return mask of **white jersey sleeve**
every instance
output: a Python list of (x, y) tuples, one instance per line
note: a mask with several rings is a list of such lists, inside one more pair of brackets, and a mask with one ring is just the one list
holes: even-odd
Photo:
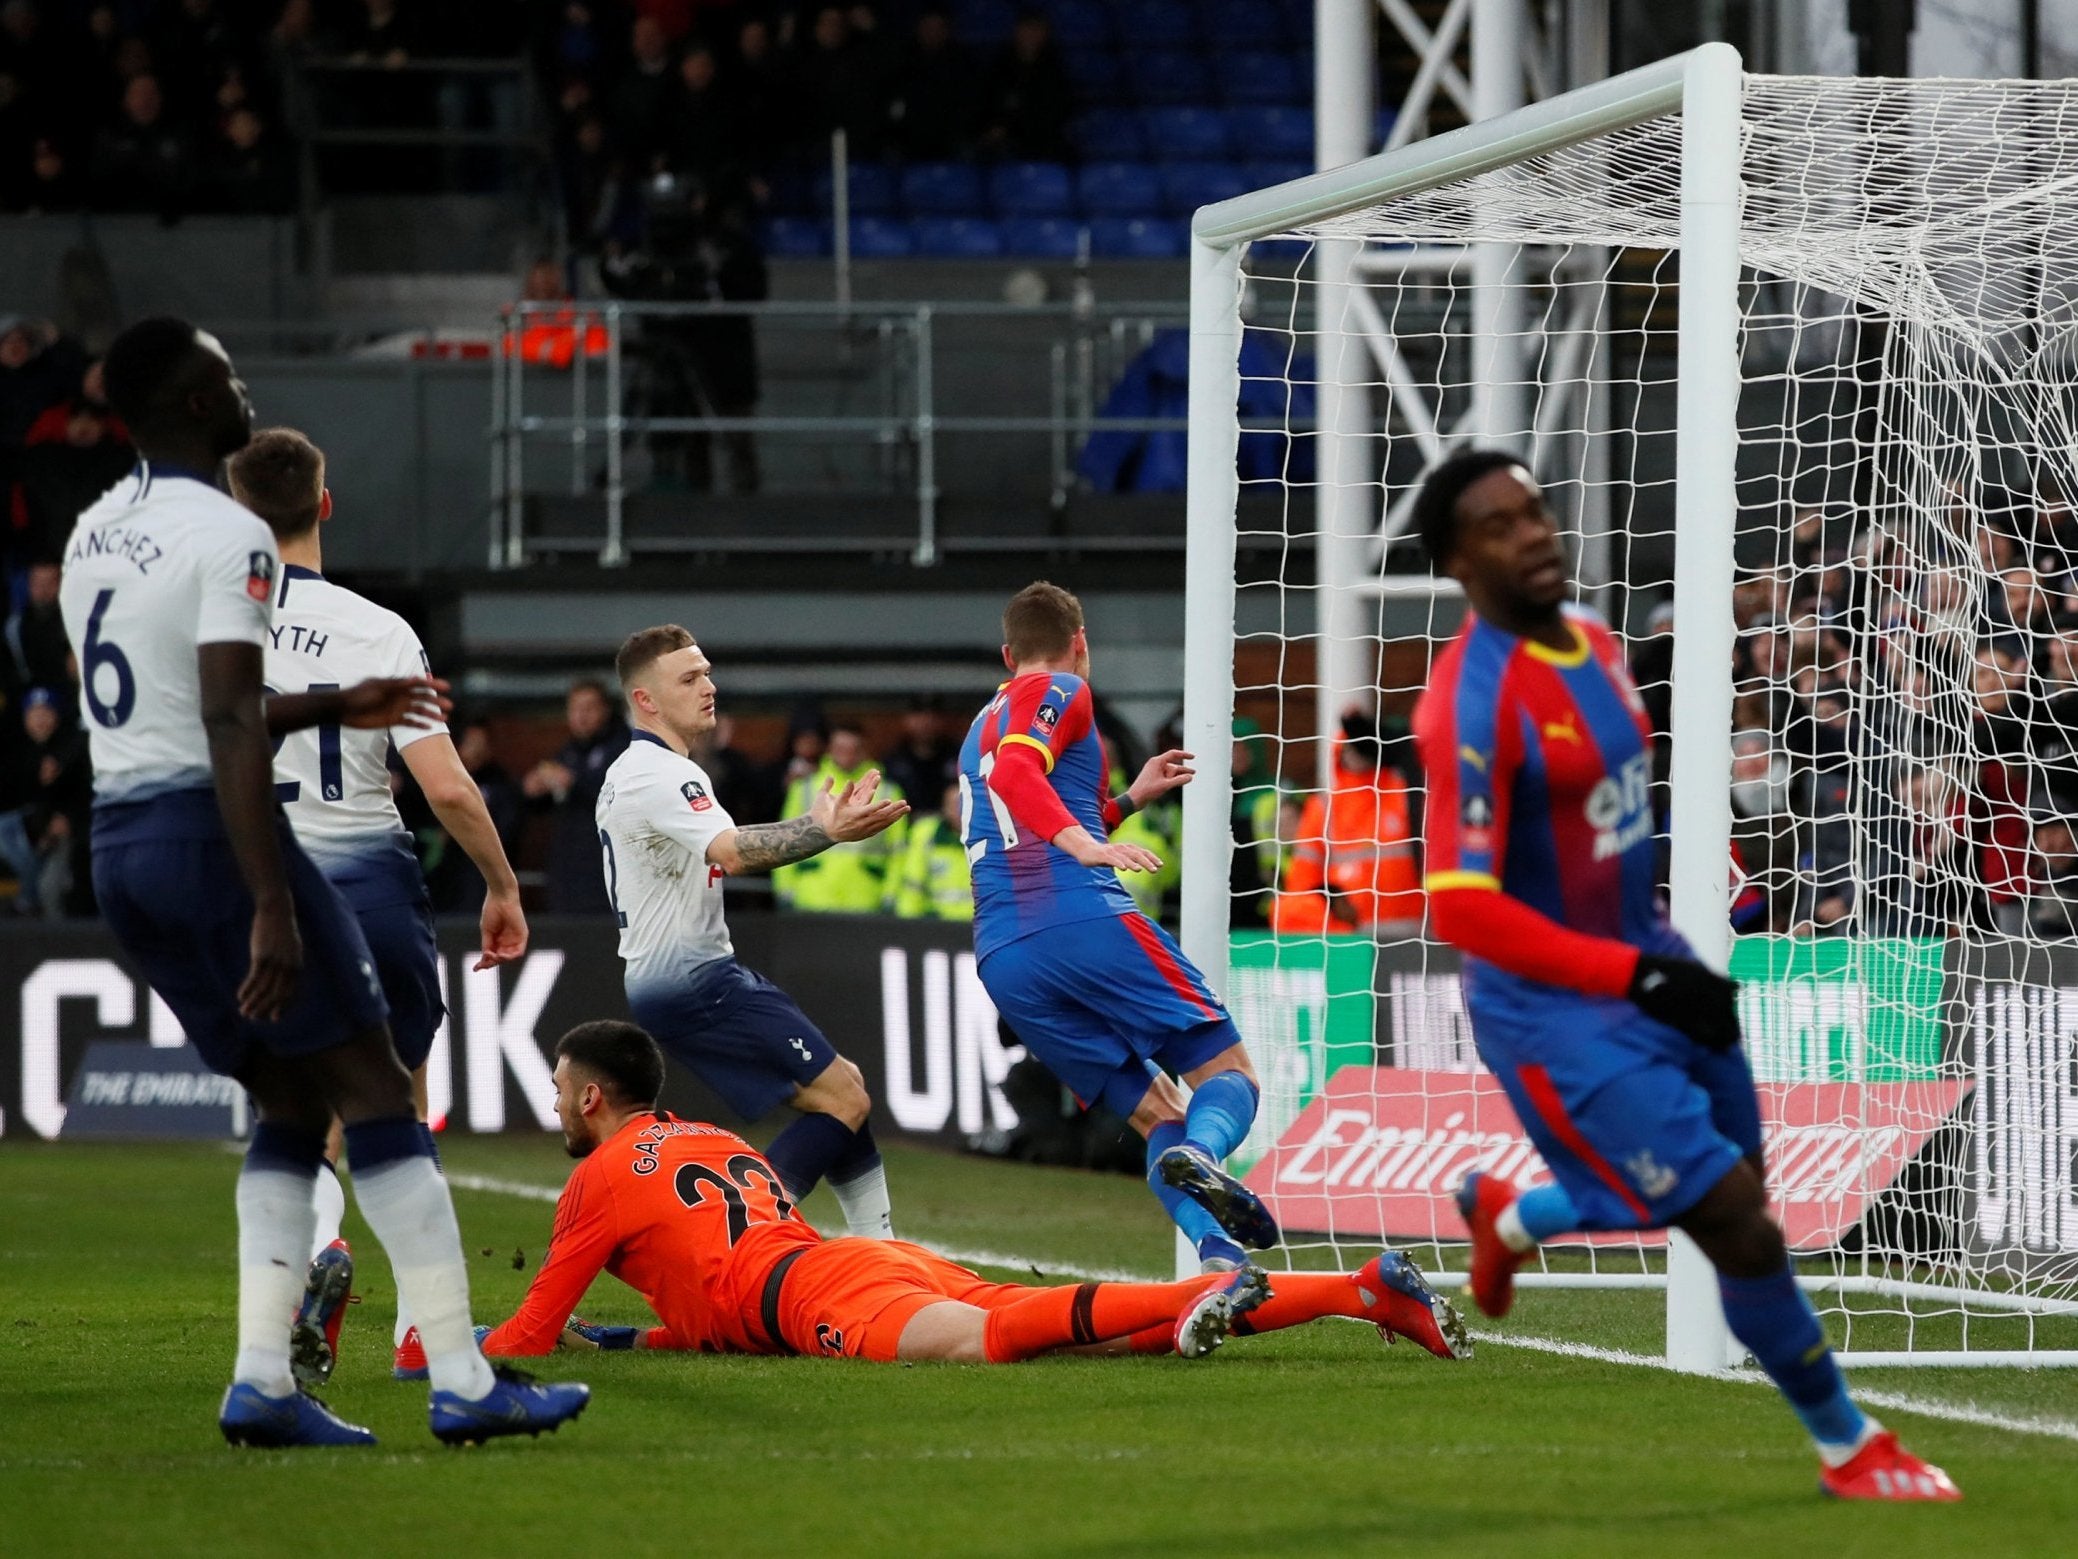
[[(394, 678), (431, 675), (430, 661), (417, 635), (400, 616), (386, 648), (384, 669), (371, 675)], [(428, 737), (449, 734), (443, 722), (429, 725), (398, 724), (388, 729), (389, 742), (401, 753), (407, 747)]]
[(734, 953), (723, 914), (722, 870), (706, 861), (708, 845), (737, 826), (713, 794), (712, 782), (697, 763), (641, 732), (608, 771), (594, 814), (600, 833), (606, 886), (620, 926), (620, 947), (630, 993), (681, 983), (700, 968)]
[(99, 802), (127, 801), (211, 783), (210, 756), (201, 718), (198, 646), (213, 643), (267, 643), (279, 559), (273, 535), (261, 521), (202, 479), (149, 470), (141, 465), (82, 514), (67, 545), (59, 604), (79, 660), (83, 711)]
[(196, 579), (197, 611), (194, 641), (196, 645), (230, 642), (266, 645), (271, 625), (270, 600), (280, 567), (277, 544), (271, 530), (255, 518), (251, 526), (223, 525), (199, 534), (193, 565)]

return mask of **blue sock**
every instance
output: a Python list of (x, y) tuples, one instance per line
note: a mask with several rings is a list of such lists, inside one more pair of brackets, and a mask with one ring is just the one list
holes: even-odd
[(1517, 1213), (1526, 1232), (1540, 1243), (1554, 1236), (1572, 1232), (1580, 1228), (1580, 1214), (1569, 1196), (1560, 1185), (1553, 1183), (1533, 1188), (1520, 1194), (1516, 1203)]
[(1185, 1126), (1188, 1140), (1205, 1149), (1216, 1161), (1223, 1162), (1245, 1138), (1255, 1118), (1259, 1101), (1259, 1090), (1245, 1075), (1234, 1070), (1216, 1074), (1194, 1090), (1189, 1102)]
[(1814, 1310), (1797, 1286), (1787, 1262), (1780, 1272), (1762, 1279), (1740, 1279), (1719, 1274), (1720, 1291), (1728, 1326), (1777, 1386), (1814, 1439), (1823, 1445), (1850, 1446), (1861, 1436), (1867, 1420), (1847, 1395), (1842, 1377)]
[(764, 1155), (795, 1200), (804, 1199), (852, 1149), (857, 1136), (853, 1128), (832, 1116), (820, 1113), (802, 1113), (776, 1136)]
[(1147, 1137), (1148, 1184), (1173, 1222), (1196, 1247), (1209, 1236), (1226, 1237), (1216, 1220), (1206, 1211), (1182, 1192), (1165, 1184), (1154, 1166), (1162, 1153), (1186, 1140), (1186, 1130), (1180, 1123), (1169, 1122), (1157, 1126)]

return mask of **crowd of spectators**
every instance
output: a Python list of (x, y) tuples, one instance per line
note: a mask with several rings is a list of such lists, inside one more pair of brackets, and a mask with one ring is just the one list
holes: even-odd
[(939, 161), (978, 157), (1055, 161), (1068, 158), (1075, 93), (1046, 17), (1035, 9), (1018, 16), (1008, 41), (992, 52), (974, 51), (959, 37), (950, 12), (936, 5), (866, 0), (848, 4), (637, 4), (587, 0), (564, 8), (565, 24), (547, 39), (539, 63), (556, 106), (559, 158), (571, 246), (581, 252), (602, 252), (640, 237), (643, 184), (661, 173), (700, 182), (719, 204), (768, 201), (773, 182), (805, 164), (827, 164), (831, 132), (842, 128), (855, 158)]
[(320, 17), (340, 48), (375, 6), (332, 9), (301, 0), (104, 0), (100, 3), (6, 0), (0, 4), (0, 212), (139, 212), (173, 218), (191, 212), (280, 213), (294, 206), (297, 168), (286, 127), (289, 59), (320, 41)]
[[(2078, 854), (2071, 829), (2078, 807), (2078, 521), (2059, 493), (1985, 512), (1952, 493), (1948, 513), (1837, 537), (1817, 509), (1794, 515), (1782, 564), (1745, 573), (1737, 583), (1732, 797), (1738, 927), (1813, 935), (1941, 936), (1974, 932), (2070, 939), (2078, 922)], [(1641, 645), (1633, 664), (1665, 733), (1670, 642), (1661, 631)], [(1661, 612), (1655, 629), (1671, 628), (1671, 611)]]

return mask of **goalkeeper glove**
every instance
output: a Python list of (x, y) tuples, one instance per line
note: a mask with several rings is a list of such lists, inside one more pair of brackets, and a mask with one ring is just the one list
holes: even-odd
[(1722, 1052), (1735, 1048), (1741, 1038), (1735, 1000), (1737, 984), (1694, 960), (1641, 954), (1625, 995), (1648, 1016), (1679, 1031), (1711, 1051)]
[(568, 1330), (574, 1332), (604, 1351), (633, 1350), (640, 1328), (633, 1326), (613, 1326), (586, 1322), (581, 1317), (571, 1316), (566, 1324)]

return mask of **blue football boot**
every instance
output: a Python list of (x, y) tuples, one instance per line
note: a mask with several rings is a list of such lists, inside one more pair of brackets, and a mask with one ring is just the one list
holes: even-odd
[(1262, 1200), (1239, 1180), (1225, 1171), (1204, 1149), (1187, 1141), (1161, 1153), (1156, 1167), (1165, 1184), (1186, 1194), (1203, 1208), (1231, 1236), (1242, 1245), (1265, 1250), (1278, 1243), (1279, 1231), (1275, 1220)]
[(226, 1440), (234, 1445), (270, 1448), (309, 1446), (372, 1446), (378, 1442), (370, 1430), (341, 1420), (316, 1399), (300, 1389), (285, 1397), (268, 1397), (251, 1384), (233, 1384), (226, 1392), (220, 1412), (219, 1426)]
[(1174, 1350), (1184, 1359), (1202, 1359), (1222, 1344), (1231, 1333), (1236, 1319), (1259, 1306), (1272, 1295), (1269, 1279), (1262, 1269), (1249, 1264), (1232, 1273), (1224, 1283), (1208, 1286), (1177, 1320), (1174, 1336)]
[(430, 1395), (429, 1420), (433, 1435), (449, 1445), (479, 1444), (492, 1438), (521, 1434), (537, 1436), (579, 1416), (590, 1400), (589, 1386), (575, 1383), (540, 1384), (524, 1372), (496, 1365), (497, 1384), (483, 1399), (469, 1400), (449, 1391), (435, 1390)]

